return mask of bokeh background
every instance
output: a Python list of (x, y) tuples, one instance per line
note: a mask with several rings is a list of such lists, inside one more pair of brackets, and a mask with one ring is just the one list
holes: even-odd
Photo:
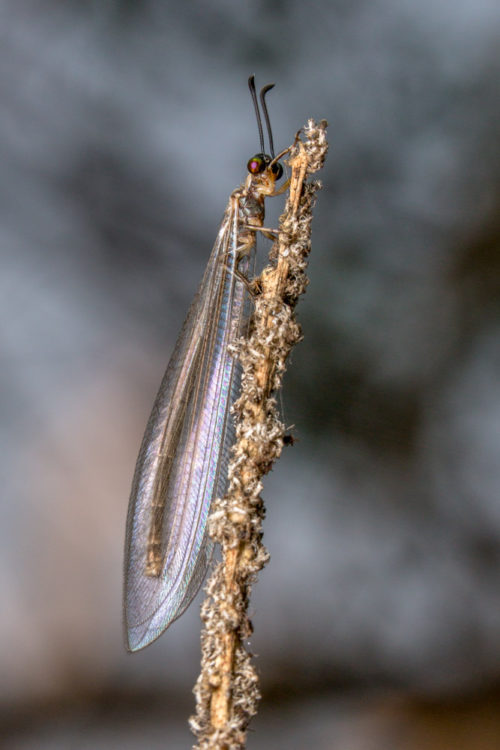
[(201, 276), (229, 194), (244, 179), (246, 161), (257, 149), (256, 127), (246, 84), (249, 74), (277, 85), (269, 100), (277, 147), (285, 147), (309, 117), (329, 120), (330, 151), (315, 217), (309, 291), (298, 308), (306, 340), (296, 349), (284, 389), (284, 414), (297, 439), (266, 481), (266, 543), (273, 557), (254, 591), (252, 614), (264, 699), (248, 748), (372, 750), (444, 748), (488, 750), (500, 747), (500, 215), (500, 5), (494, 0), (365, 0), (178, 3), (161, 0), (0, 0), (1, 499), (0, 548), (0, 745), (11, 750), (74, 748), (189, 748), (192, 740), (187, 727), (199, 654), (198, 606), (193, 606), (157, 643), (133, 657), (124, 653), (121, 624), (122, 550), (129, 486), (145, 422), (182, 320)]

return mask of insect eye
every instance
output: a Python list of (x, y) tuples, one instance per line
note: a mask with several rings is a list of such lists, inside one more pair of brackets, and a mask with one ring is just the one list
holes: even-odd
[(272, 164), (271, 169), (272, 174), (274, 175), (275, 179), (279, 180), (282, 177), (283, 173), (283, 169), (282, 165), (278, 162)]
[(248, 161), (247, 166), (248, 171), (252, 174), (260, 174), (265, 170), (266, 166), (266, 161), (265, 154), (257, 154)]

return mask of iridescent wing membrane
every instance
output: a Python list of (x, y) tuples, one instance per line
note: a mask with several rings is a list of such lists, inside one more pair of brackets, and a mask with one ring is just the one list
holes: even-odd
[(229, 410), (239, 391), (240, 367), (228, 352), (228, 344), (242, 333), (248, 310), (245, 287), (238, 275), (238, 201), (231, 199), (199, 289), (187, 316), (156, 398), (143, 440), (135, 471), (127, 520), (125, 570), (125, 623), (128, 648), (132, 651), (142, 648), (157, 638), (187, 607), (199, 589), (212, 555), (213, 544), (207, 537), (207, 520), (213, 498), (225, 494), (230, 448), (234, 441), (234, 425)]

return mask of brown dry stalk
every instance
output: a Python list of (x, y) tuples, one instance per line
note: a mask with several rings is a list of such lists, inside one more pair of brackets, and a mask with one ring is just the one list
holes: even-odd
[(265, 268), (255, 285), (261, 290), (256, 298), (248, 336), (235, 343), (231, 349), (243, 364), (242, 394), (233, 406), (237, 422), (237, 440), (229, 467), (229, 488), (225, 497), (215, 502), (209, 521), (210, 536), (222, 547), (222, 560), (216, 567), (206, 586), (207, 598), (202, 607), (203, 632), (201, 672), (195, 687), (196, 713), (189, 722), (198, 742), (194, 750), (242, 750), (245, 746), (247, 725), (256, 711), (260, 695), (257, 675), (243, 641), (251, 636), (252, 628), (247, 612), (250, 590), (258, 572), (268, 561), (269, 555), (262, 542), (262, 523), (265, 511), (261, 496), (262, 479), (281, 453), (285, 429), (280, 419), (274, 395), (280, 387), (287, 358), (292, 348), (301, 338), (301, 330), (294, 317), (294, 308), (308, 281), (305, 273), (310, 249), (312, 210), (320, 183), (305, 178), (322, 168), (327, 151), (326, 122), (309, 121), (290, 151), (289, 163), (292, 172), (285, 210), (280, 219), (278, 238), (270, 252), (271, 265)]

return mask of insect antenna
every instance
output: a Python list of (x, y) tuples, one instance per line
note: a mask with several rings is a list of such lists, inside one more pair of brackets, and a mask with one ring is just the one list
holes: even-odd
[(275, 156), (273, 140), (272, 131), (267, 106), (265, 99), (267, 92), (274, 88), (274, 84), (268, 84), (261, 89), (260, 94), (260, 98), (262, 110), (264, 114), (267, 130), (269, 142), (270, 149), (271, 159), (274, 160)]
[[(251, 75), (248, 80), (249, 88), (254, 106), (257, 122), (259, 132), (259, 136), (261, 149), (261, 153), (264, 154), (265, 152), (263, 132), (262, 122), (260, 113), (258, 103), (255, 85), (254, 75)], [(267, 116), (267, 110), (266, 112), (266, 118)]]

